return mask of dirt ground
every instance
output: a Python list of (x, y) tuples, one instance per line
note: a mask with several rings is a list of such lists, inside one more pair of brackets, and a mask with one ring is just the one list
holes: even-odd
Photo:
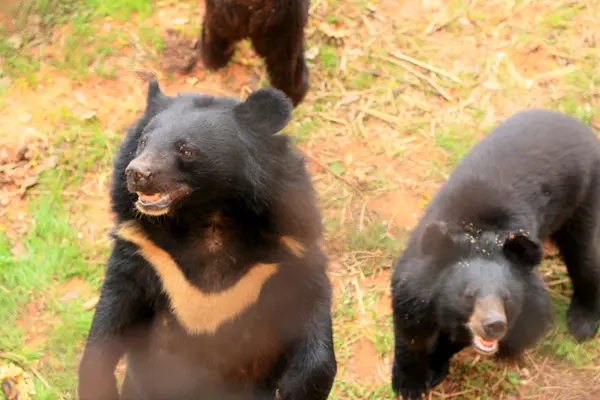
[[(462, 155), (495, 124), (522, 108), (545, 107), (572, 113), (600, 131), (600, 56), (598, 52), (600, 1), (545, 1), (339, 0), (313, 0), (310, 7), (311, 17), (306, 31), (311, 89), (287, 129), (306, 156), (319, 196), (327, 232), (324, 246), (330, 258), (330, 274), (335, 287), (335, 331), (339, 370), (332, 399), (393, 399), (389, 381), (393, 345), (389, 285), (390, 267), (424, 207)], [(268, 81), (264, 66), (247, 42), (239, 45), (233, 62), (219, 72), (207, 72), (200, 62), (190, 70), (203, 9), (194, 2), (160, 1), (143, 18), (135, 13), (125, 19), (107, 13), (78, 25), (77, 20), (57, 22), (49, 28), (34, 18), (18, 31), (14, 20), (4, 15), (6, 53), (0, 53), (0, 227), (10, 244), (10, 258), (31, 254), (32, 203), (59, 190), (74, 236), (87, 246), (81, 259), (93, 267), (98, 275), (52, 276), (53, 285), (16, 307), (15, 322), (25, 332), (23, 341), (0, 340), (0, 360), (21, 360), (26, 348), (38, 351), (19, 363), (34, 374), (38, 386), (59, 387), (47, 398), (75, 398), (53, 374), (68, 367), (51, 364), (49, 331), (61, 321), (49, 303), (81, 301), (84, 313), (93, 310), (112, 223), (107, 196), (112, 156), (124, 130), (144, 107), (146, 80), (158, 76), (164, 92), (199, 91), (211, 94), (243, 97)], [(429, 394), (429, 399), (600, 399), (600, 339), (584, 345), (575, 344), (565, 331), (563, 314), (570, 287), (563, 265), (550, 246), (542, 272), (558, 303), (559, 323), (541, 344), (516, 363), (495, 364), (467, 349), (453, 361), (451, 376)], [(91, 41), (87, 32), (75, 48), (69, 40), (85, 28), (98, 36)], [(43, 178), (49, 172), (69, 183), (52, 187)], [(0, 289), (9, 294), (18, 288), (18, 283), (2, 282)]]

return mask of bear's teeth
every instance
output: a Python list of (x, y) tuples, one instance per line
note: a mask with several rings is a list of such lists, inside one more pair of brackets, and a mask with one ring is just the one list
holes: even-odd
[(151, 195), (143, 194), (145, 193), (138, 192), (138, 198), (143, 201), (146, 202), (154, 202), (158, 201), (161, 197), (161, 194), (159, 193), (155, 193)]
[(496, 340), (487, 340), (479, 336), (477, 336), (476, 339), (479, 345), (484, 348), (487, 349), (492, 349), (496, 346), (497, 342)]

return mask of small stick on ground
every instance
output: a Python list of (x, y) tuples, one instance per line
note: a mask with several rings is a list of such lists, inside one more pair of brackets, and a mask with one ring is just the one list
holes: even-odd
[(30, 371), (40, 380), (45, 387), (49, 389), (51, 387), (47, 381), (36, 368), (30, 367)]
[(306, 153), (312, 160), (329, 173), (344, 183), (349, 187), (354, 190), (365, 203), (365, 208), (370, 218), (373, 218), (372, 212), (368, 206), (366, 206), (367, 201), (366, 197), (362, 191), (355, 185), (344, 177), (338, 174), (334, 171), (328, 166), (312, 155), (307, 153)]
[(447, 78), (455, 82), (456, 83), (461, 84), (462, 82), (459, 78), (445, 71), (425, 63), (404, 54), (396, 51), (390, 53), (392, 56), (401, 60), (415, 65)]
[(404, 63), (398, 61), (390, 57), (379, 56), (378, 58), (400, 67), (404, 69), (408, 72), (412, 74), (421, 80), (426, 82), (432, 87), (445, 99), (449, 102), (454, 102), (453, 98), (442, 88), (437, 84), (430, 78), (423, 74), (417, 71), (408, 65)]

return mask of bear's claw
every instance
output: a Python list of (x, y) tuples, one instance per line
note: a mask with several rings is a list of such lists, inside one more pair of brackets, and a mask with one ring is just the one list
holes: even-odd
[(449, 372), (449, 361), (442, 365), (440, 369), (429, 369), (428, 373), (427, 382), (427, 387), (432, 388), (438, 385), (445, 379)]
[(425, 381), (419, 382), (419, 380), (408, 376), (401, 372), (394, 371), (392, 378), (392, 386), (395, 393), (399, 393), (402, 400), (417, 400), (422, 398), (426, 395), (427, 391), (427, 385)]
[(567, 312), (567, 319), (569, 330), (576, 341), (581, 342), (591, 339), (597, 334), (599, 318), (598, 312), (589, 311), (575, 302), (572, 302)]

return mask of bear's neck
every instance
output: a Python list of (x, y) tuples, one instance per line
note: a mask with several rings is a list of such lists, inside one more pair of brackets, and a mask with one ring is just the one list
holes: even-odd
[[(268, 262), (282, 245), (290, 241), (299, 243), (304, 247), (311, 247), (320, 237), (320, 217), (315, 203), (297, 198), (284, 198), (279, 202), (274, 199), (269, 206), (259, 209), (241, 199), (224, 199), (211, 205), (194, 209), (185, 207), (166, 217), (141, 217), (140, 222), (144, 230), (152, 241), (175, 256), (179, 253), (193, 252), (211, 259), (226, 258), (237, 258), (247, 260), (246, 262)], [(307, 192), (304, 192), (304, 199), (307, 199)]]

